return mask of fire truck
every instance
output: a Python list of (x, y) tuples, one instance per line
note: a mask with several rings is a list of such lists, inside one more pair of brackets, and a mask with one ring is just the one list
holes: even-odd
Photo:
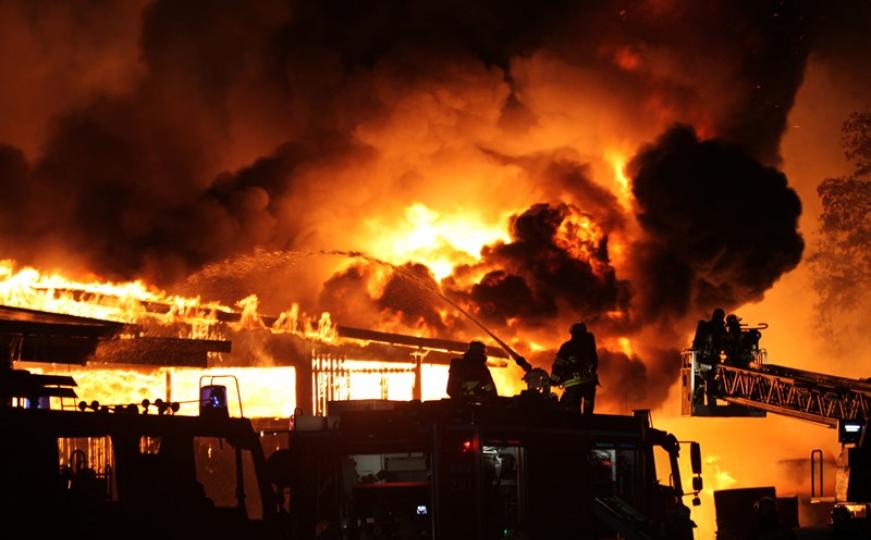
[[(744, 352), (742, 361), (731, 361), (724, 356), (707, 354), (695, 349), (686, 349), (682, 355), (681, 383), (682, 387), (682, 413), (687, 416), (708, 417), (763, 417), (770, 413), (786, 416), (836, 429), (843, 450), (840, 461), (843, 465), (837, 473), (836, 491), (833, 496), (825, 496), (823, 485), (823, 450), (816, 449), (811, 452), (811, 504), (831, 508), (834, 516), (840, 515), (851, 520), (854, 526), (871, 535), (869, 520), (871, 508), (871, 437), (868, 433), (871, 416), (871, 381), (847, 378), (792, 368), (768, 363), (766, 349), (753, 346)], [(763, 330), (767, 325), (756, 328), (743, 327), (742, 333)]]
[[(351, 539), (416, 538), (445, 539), (563, 538), (692, 539), (694, 526), (683, 498), (694, 494), (683, 492), (678, 461), (681, 445), (673, 435), (653, 428), (647, 410), (628, 416), (598, 414), (586, 416), (560, 409), (554, 399), (526, 391), (515, 398), (495, 398), (482, 403), (457, 400), (394, 402), (382, 400), (331, 402), (328, 416), (296, 417), (286, 447), (268, 458), (274, 481), (285, 490), (284, 513), (293, 538), (336, 538)], [(701, 458), (698, 443), (690, 444), (695, 494), (701, 489)]]
[(224, 402), (214, 399), (226, 395), (221, 386), (204, 387), (212, 397), (199, 416), (174, 416), (171, 411), (177, 407), (170, 403), (112, 406), (81, 402), (79, 409), (48, 409), (51, 398), (67, 399), (76, 397), (72, 377), (34, 374), (21, 370), (4, 370), (0, 375), (0, 425), (4, 431), (0, 441), (0, 484), (2, 488), (3, 530), (21, 537), (36, 538), (275, 538), (277, 508), (266, 472), (266, 462), (259, 438), (248, 419), (228, 417)]

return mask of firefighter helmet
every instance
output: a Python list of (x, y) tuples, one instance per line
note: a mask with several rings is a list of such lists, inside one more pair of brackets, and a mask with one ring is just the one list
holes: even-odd
[(570, 329), (570, 334), (575, 335), (587, 334), (587, 328), (584, 322), (579, 322), (572, 325)]
[(482, 341), (474, 340), (469, 343), (467, 350), (467, 354), (475, 354), (486, 355), (486, 349), (485, 345)]

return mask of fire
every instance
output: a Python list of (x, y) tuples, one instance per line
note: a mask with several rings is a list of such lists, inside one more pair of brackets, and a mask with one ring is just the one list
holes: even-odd
[[(126, 323), (141, 323), (147, 320), (167, 325), (182, 321), (190, 326), (189, 334), (181, 337), (212, 337), (211, 326), (217, 322), (216, 312), (231, 312), (231, 308), (212, 302), (203, 302), (199, 299), (167, 294), (138, 280), (127, 282), (97, 281), (81, 281), (70, 279), (58, 273), (44, 274), (34, 268), (26, 267), (16, 270), (14, 261), (0, 261), (0, 304), (10, 306)], [(160, 305), (160, 309), (148, 309), (149, 305)]]
[[(139, 280), (125, 282), (73, 280), (58, 273), (45, 274), (31, 267), (17, 269), (13, 261), (3, 259), (0, 263), (0, 305), (148, 326), (152, 330), (155, 325), (173, 329), (181, 338), (221, 339), (222, 335), (219, 314), (232, 315), (237, 313), (233, 308), (216, 302), (207, 302), (199, 298), (169, 294)], [(302, 313), (297, 304), (293, 304), (268, 329), (275, 333), (291, 333), (326, 342), (335, 340), (335, 329), (329, 313), (323, 313), (315, 319)], [(249, 295), (236, 303), (240, 319), (229, 326), (235, 329), (267, 328), (258, 313), (259, 300), (256, 295)]]
[(615, 192), (621, 204), (627, 209), (631, 208), (632, 202), (632, 197), (630, 179), (626, 176), (625, 169), (628, 152), (613, 150), (609, 150), (605, 152), (605, 160), (611, 165), (613, 172), (613, 180), (615, 188)]
[[(197, 415), (199, 410), (199, 388), (201, 377), (206, 385), (213, 379), (216, 384), (226, 385), (228, 389), (228, 405), (231, 416), (240, 416), (240, 411), (246, 416), (255, 418), (274, 417), (288, 418), (296, 408), (295, 389), (296, 372), (293, 367), (245, 367), (200, 369), (190, 368), (164, 367), (152, 369), (140, 369), (129, 367), (55, 367), (49, 370), (41, 366), (24, 364), (30, 371), (38, 372), (42, 371), (72, 376), (76, 380), (79, 399), (90, 403), (96, 400), (102, 405), (140, 404), (145, 398), (153, 403), (157, 399), (180, 402), (180, 415)], [(65, 408), (76, 406), (72, 401), (66, 400)], [(240, 409), (238, 395), (243, 405)]]
[(400, 222), (387, 226), (376, 217), (368, 221), (367, 225), (373, 232), (372, 252), (392, 263), (403, 264), (411, 260), (425, 264), (439, 281), (451, 274), (457, 265), (474, 263), (479, 259), (481, 250), (484, 246), (500, 240), (508, 241), (510, 237), (505, 227), (507, 218), (500, 223), (487, 222), (479, 213), (461, 208), (449, 215), (440, 213), (417, 201), (406, 208)]
[(589, 215), (572, 211), (561, 223), (555, 239), (555, 243), (575, 258), (592, 262), (597, 260), (595, 252), (599, 249), (598, 242), (605, 235), (601, 229)]
[(626, 337), (618, 337), (618, 343), (622, 352), (628, 357), (633, 357), (634, 351), (630, 339)]
[[(90, 403), (96, 400), (102, 405), (140, 404), (145, 398), (153, 402), (157, 399), (180, 402), (180, 415), (198, 415), (199, 382), (222, 384), (228, 386), (228, 407), (232, 416), (244, 415), (251, 418), (290, 418), (298, 404), (310, 411), (309, 404), (299, 404), (295, 393), (296, 368), (288, 366), (266, 367), (216, 367), (205, 369), (172, 367), (148, 368), (89, 366), (54, 366), (47, 368), (43, 365), (22, 363), (29, 371), (69, 375), (76, 379), (79, 400), (67, 400), (62, 406), (72, 409), (80, 399)], [(414, 364), (355, 360), (346, 360), (341, 363), (344, 376), (328, 379), (333, 399), (374, 399), (411, 400), (414, 381)], [(446, 397), (445, 391), (448, 373), (447, 366), (423, 363), (422, 368), (422, 400), (435, 400)], [(504, 395), (514, 390), (505, 383), (499, 386)], [(241, 409), (237, 395), (241, 397)]]

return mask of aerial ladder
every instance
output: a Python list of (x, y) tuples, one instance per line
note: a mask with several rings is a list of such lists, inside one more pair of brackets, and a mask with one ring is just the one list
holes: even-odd
[[(811, 502), (830, 502), (867, 516), (871, 514), (871, 438), (869, 426), (871, 419), (871, 380), (855, 379), (796, 369), (768, 363), (766, 350), (755, 346), (743, 352), (741, 361), (730, 360), (725, 354), (713, 354), (694, 349), (682, 351), (681, 383), (682, 387), (682, 414), (687, 416), (708, 417), (762, 417), (769, 413), (792, 417), (837, 429), (842, 449), (843, 481), (837, 483), (835, 498), (823, 497), (822, 478), (822, 451), (814, 450), (811, 455)], [(764, 329), (767, 325), (754, 328), (742, 327), (742, 332)], [(819, 490), (815, 489), (818, 476)]]

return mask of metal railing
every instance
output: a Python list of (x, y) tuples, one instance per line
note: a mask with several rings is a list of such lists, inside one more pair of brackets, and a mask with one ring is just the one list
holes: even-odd
[(837, 377), (832, 377), (774, 366), (769, 370), (760, 370), (755, 367), (745, 368), (721, 364), (713, 367), (714, 372), (712, 377), (717, 398), (733, 403), (800, 418), (834, 427), (838, 425), (838, 420), (852, 420), (868, 418), (871, 411), (871, 393), (861, 382)]

